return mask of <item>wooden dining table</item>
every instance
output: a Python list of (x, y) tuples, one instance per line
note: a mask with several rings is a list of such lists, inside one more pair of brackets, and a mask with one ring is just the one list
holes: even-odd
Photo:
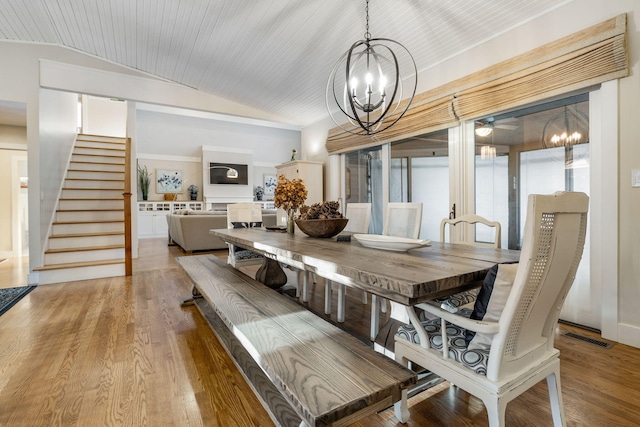
[[(259, 228), (238, 228), (234, 229), (213, 229), (209, 232), (229, 243), (257, 252), (272, 262), (282, 263), (336, 282), (366, 291), (376, 296), (383, 297), (404, 307), (392, 306), (391, 316), (401, 321), (408, 321), (404, 308), (467, 289), (471, 283), (482, 281), (489, 269), (497, 263), (514, 262), (519, 260), (520, 252), (516, 250), (498, 249), (461, 244), (432, 241), (430, 245), (401, 252), (370, 248), (362, 245), (354, 238), (349, 241), (339, 241), (335, 238), (314, 238), (299, 232), (291, 234)], [(378, 329), (377, 310), (372, 310), (372, 329)]]

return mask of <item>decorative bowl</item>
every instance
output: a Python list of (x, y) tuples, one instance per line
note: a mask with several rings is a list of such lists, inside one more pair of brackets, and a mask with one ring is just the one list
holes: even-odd
[(331, 219), (294, 220), (296, 224), (301, 231), (311, 237), (328, 238), (335, 236), (343, 230), (347, 224), (348, 220), (347, 218), (335, 218)]

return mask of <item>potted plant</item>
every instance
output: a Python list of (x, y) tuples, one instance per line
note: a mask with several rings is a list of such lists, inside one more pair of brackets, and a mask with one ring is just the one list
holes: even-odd
[(188, 187), (188, 191), (190, 195), (190, 200), (197, 200), (197, 197), (199, 189), (196, 185), (191, 185)]
[(143, 168), (138, 165), (138, 181), (140, 190), (142, 194), (142, 200), (148, 200), (148, 195), (150, 182), (151, 174), (148, 170), (146, 164)]
[(257, 186), (255, 191), (256, 199), (256, 200), (260, 201), (263, 199), (264, 191), (263, 187), (261, 186)]

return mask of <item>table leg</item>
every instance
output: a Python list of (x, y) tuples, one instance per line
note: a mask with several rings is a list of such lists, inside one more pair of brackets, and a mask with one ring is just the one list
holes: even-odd
[(332, 296), (332, 285), (331, 280), (326, 279), (325, 282), (325, 304), (324, 313), (327, 314), (331, 314)]
[(276, 289), (281, 287), (287, 283), (287, 277), (280, 265), (279, 262), (265, 256), (263, 263), (256, 273), (256, 280), (273, 289)]
[(342, 284), (339, 284), (338, 289), (338, 294), (337, 321), (342, 324), (345, 320), (345, 314), (346, 292), (346, 286)]
[(414, 309), (392, 301), (390, 301), (391, 309), (390, 316), (386, 323), (376, 331), (374, 336), (373, 322), (374, 310), (373, 309), (377, 301), (377, 297), (373, 294), (371, 303), (372, 309), (372, 327), (371, 332), (374, 342), (374, 348), (375, 350), (388, 356), (393, 359), (394, 357), (393, 347), (394, 348), (395, 335), (399, 327), (409, 323), (409, 316), (407, 313), (407, 309)]
[(370, 337), (372, 341), (374, 341), (379, 332), (380, 328), (380, 313), (377, 305), (378, 303), (378, 297), (376, 294), (372, 294), (371, 299), (371, 309), (370, 332)]
[(302, 296), (302, 302), (308, 302), (309, 300), (309, 288), (310, 276), (310, 272), (304, 270), (303, 275)]

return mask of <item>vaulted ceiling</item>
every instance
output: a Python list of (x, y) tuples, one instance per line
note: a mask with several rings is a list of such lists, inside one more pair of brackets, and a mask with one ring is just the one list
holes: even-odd
[[(328, 77), (335, 62), (357, 40), (362, 39), (365, 29), (365, 0), (26, 0), (1, 0), (0, 5), (0, 40), (53, 44), (67, 47), (277, 115), (287, 122), (304, 126), (326, 118), (325, 91)], [(370, 31), (373, 37), (391, 38), (404, 44), (413, 55), (419, 71), (427, 70), (435, 64), (566, 3), (555, 0), (370, 0)]]

